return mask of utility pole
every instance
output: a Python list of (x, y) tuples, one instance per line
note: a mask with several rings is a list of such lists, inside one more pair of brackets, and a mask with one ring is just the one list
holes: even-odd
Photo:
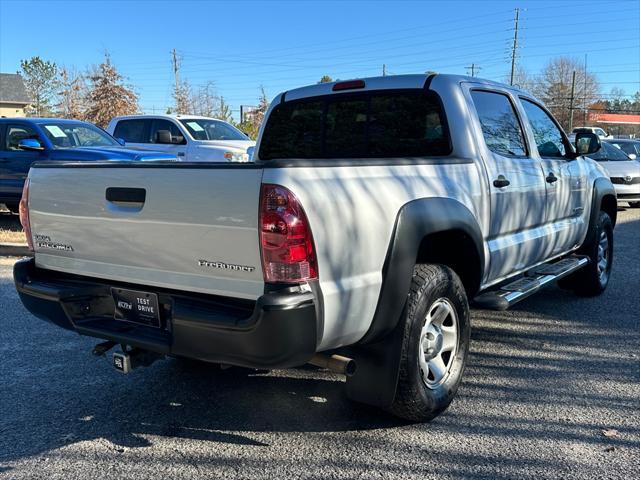
[(518, 39), (519, 17), (519, 8), (514, 9), (516, 13), (515, 20), (515, 25), (513, 42), (511, 60), (511, 68), (510, 81), (510, 85), (514, 85), (514, 80), (516, 60), (516, 56), (518, 45)]
[(587, 124), (587, 55), (585, 52), (584, 73), (584, 80), (583, 103), (584, 111), (583, 114), (583, 126)]
[(573, 131), (574, 106), (575, 83), (576, 79), (576, 72), (574, 69), (572, 76), (571, 94), (570, 98), (569, 115), (569, 131)]
[(382, 76), (386, 76), (387, 72), (386, 71), (386, 64), (383, 64), (382, 69)]
[(470, 73), (471, 77), (475, 77), (476, 72), (482, 69), (482, 68), (478, 66), (474, 63), (473, 62), (470, 66), (464, 67), (469, 71), (470, 69)]
[(176, 49), (174, 48), (172, 52), (172, 61), (174, 74), (175, 82), (175, 90), (176, 94), (178, 93), (179, 89), (179, 64), (177, 56)]

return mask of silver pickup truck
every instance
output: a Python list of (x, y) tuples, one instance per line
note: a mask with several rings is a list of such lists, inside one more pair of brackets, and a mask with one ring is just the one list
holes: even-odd
[(346, 374), (346, 392), (351, 399), (381, 407), (404, 419), (425, 422), (448, 407), (460, 383), (469, 349), (470, 329), (469, 302), (482, 308), (504, 309), (555, 281), (579, 295), (598, 295), (606, 288), (611, 272), (616, 205), (615, 189), (599, 165), (582, 155), (597, 152), (601, 140), (592, 133), (577, 134), (577, 151), (543, 105), (527, 93), (505, 85), (467, 77), (437, 74), (382, 77), (315, 85), (284, 92), (273, 100), (260, 133), (253, 164), (152, 162), (50, 163), (32, 166), (22, 199), (20, 216), (36, 257), (15, 263), (15, 284), (25, 306), (35, 315), (80, 334), (104, 339), (93, 352), (101, 355), (118, 343), (123, 351), (114, 354), (114, 366), (124, 372), (166, 356), (185, 357), (213, 363), (260, 368), (296, 367), (310, 362)]

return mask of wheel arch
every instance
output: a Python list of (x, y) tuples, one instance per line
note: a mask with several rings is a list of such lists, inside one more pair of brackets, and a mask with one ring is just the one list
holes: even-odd
[(611, 219), (614, 228), (617, 220), (617, 198), (615, 190), (609, 178), (599, 177), (594, 182), (591, 208), (590, 212), (588, 232), (583, 244), (585, 244), (592, 240), (590, 237), (598, 220), (598, 212), (602, 211), (608, 214)]
[(457, 200), (437, 197), (412, 200), (402, 206), (397, 215), (395, 225), (383, 267), (383, 277), (381, 290), (371, 326), (359, 343), (364, 344), (377, 341), (394, 329), (401, 315), (410, 287), (414, 264), (419, 263), (440, 263), (450, 267), (459, 275), (469, 296), (475, 294), (479, 288), (484, 270), (484, 259), (482, 233), (476, 219), (469, 209)]

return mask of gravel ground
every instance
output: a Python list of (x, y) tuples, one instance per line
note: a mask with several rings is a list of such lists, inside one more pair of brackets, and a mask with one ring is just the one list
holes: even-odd
[(233, 369), (220, 372), (167, 359), (123, 377), (111, 368), (108, 361), (90, 356), (94, 341), (56, 328), (32, 317), (22, 308), (11, 281), (11, 259), (0, 259), (0, 379), (0, 478), (84, 479), (89, 478), (385, 478), (529, 478), (640, 479), (640, 210), (620, 211), (613, 276), (608, 291), (600, 298), (582, 299), (553, 287), (506, 312), (474, 311), (471, 357), (460, 394), (445, 414), (429, 424), (407, 425), (375, 410), (351, 403), (345, 398), (339, 377), (311, 368), (260, 374)]

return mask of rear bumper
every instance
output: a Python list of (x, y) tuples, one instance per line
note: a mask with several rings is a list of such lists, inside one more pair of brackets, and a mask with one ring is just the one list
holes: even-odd
[[(306, 363), (315, 353), (317, 338), (316, 302), (313, 293), (289, 289), (263, 295), (256, 302), (151, 288), (142, 286), (114, 283), (37, 268), (34, 259), (23, 259), (14, 265), (14, 281), (21, 300), (27, 309), (36, 316), (68, 330), (74, 330), (80, 334), (114, 341), (163, 354), (181, 356), (205, 361), (259, 368), (273, 368), (297, 366)], [(114, 301), (111, 295), (111, 286), (157, 293), (160, 305), (161, 328), (122, 322), (114, 318)]]

